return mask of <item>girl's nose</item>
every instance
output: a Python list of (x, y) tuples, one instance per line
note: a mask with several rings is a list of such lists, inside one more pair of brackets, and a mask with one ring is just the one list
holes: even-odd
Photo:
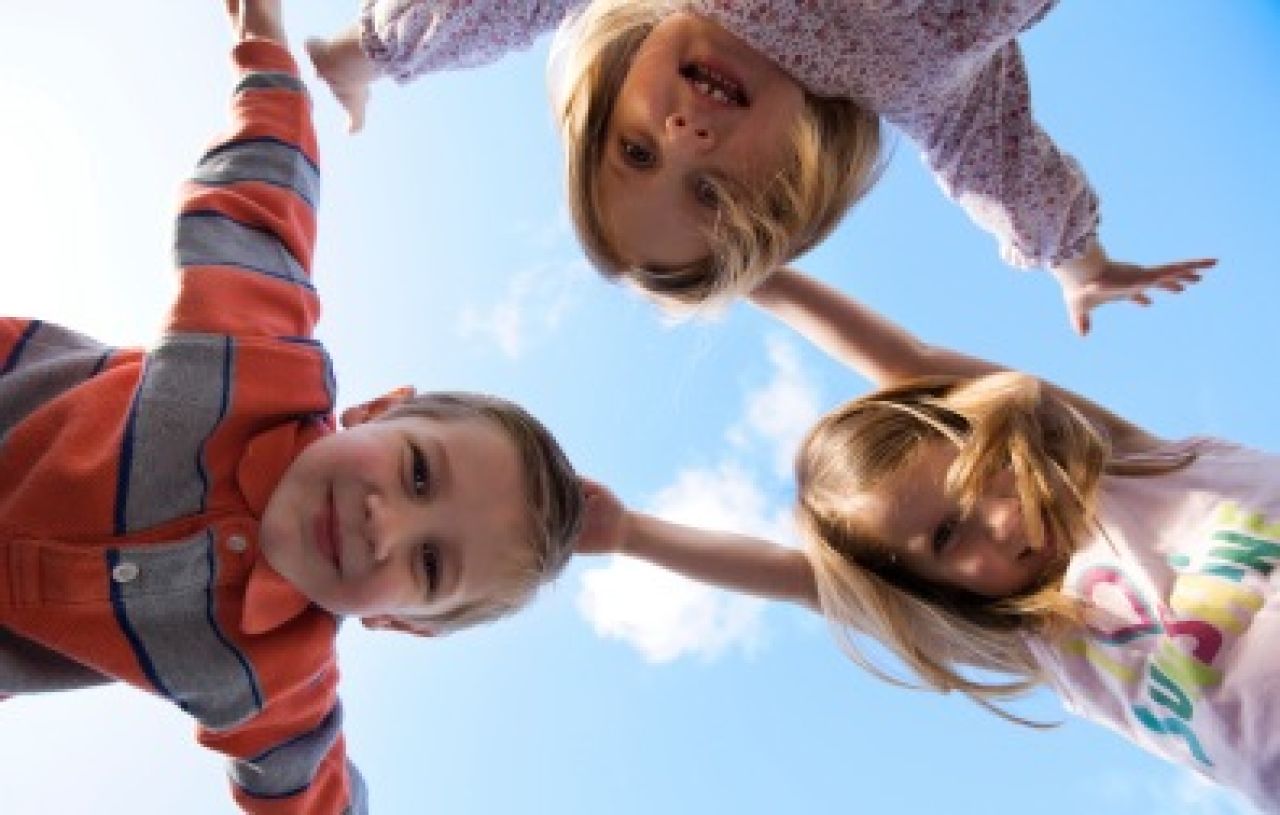
[(667, 138), (674, 145), (689, 150), (694, 153), (701, 153), (716, 147), (716, 135), (705, 122), (695, 120), (683, 113), (673, 113), (667, 117), (665, 124)]
[(986, 525), (989, 532), (995, 540), (1003, 544), (1016, 545), (1020, 552), (1023, 542), (1021, 509), (1016, 500), (995, 500), (990, 502), (986, 508)]

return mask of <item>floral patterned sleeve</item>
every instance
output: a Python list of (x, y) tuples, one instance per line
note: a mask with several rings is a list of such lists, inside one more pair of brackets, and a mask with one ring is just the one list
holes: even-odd
[(974, 73), (969, 81), (952, 86), (939, 102), (920, 116), (894, 122), (924, 149), (924, 159), (947, 195), (957, 201), (977, 224), (994, 235), (999, 242), (1003, 260), (1019, 267), (1051, 266), (1080, 256), (1097, 236), (1098, 200), (1076, 160), (1058, 148), (1033, 117), (1027, 75), (1018, 43), (1008, 42)]
[(556, 27), (567, 14), (580, 4), (582, 0), (363, 0), (360, 22), (363, 50), (385, 73), (405, 83), (424, 73), (472, 68), (494, 60), (508, 52), (527, 48), (539, 35)]

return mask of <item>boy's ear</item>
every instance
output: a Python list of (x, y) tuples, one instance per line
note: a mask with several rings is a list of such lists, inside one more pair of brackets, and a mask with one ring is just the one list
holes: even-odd
[(376, 418), (394, 406), (415, 396), (416, 392), (412, 387), (404, 386), (395, 389), (370, 401), (352, 406), (343, 411), (340, 418), (343, 427), (351, 428)]
[(438, 636), (442, 633), (438, 627), (424, 622), (417, 622), (403, 618), (389, 615), (379, 615), (361, 618), (363, 625), (367, 628), (373, 630), (383, 630), (396, 631), (424, 637), (433, 637)]

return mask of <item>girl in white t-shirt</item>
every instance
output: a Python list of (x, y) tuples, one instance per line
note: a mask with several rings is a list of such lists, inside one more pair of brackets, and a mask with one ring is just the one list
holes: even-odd
[[(1209, 437), (1167, 442), (1073, 393), (963, 354), (927, 345), (846, 296), (785, 268), (752, 295), (755, 302), (864, 375), (880, 388), (829, 413), (807, 434), (797, 458), (798, 520), (806, 545), (804, 552), (745, 537), (692, 529), (624, 510), (604, 488), (592, 486), (582, 551), (624, 552), (729, 588), (806, 604), (829, 617), (854, 659), (884, 677), (860, 646), (870, 637), (897, 655), (926, 689), (959, 692), (1014, 720), (998, 703), (1043, 683), (1058, 692), (1069, 709), (1110, 726), (1141, 746), (1241, 792), (1266, 811), (1280, 810), (1280, 661), (1274, 657), (1280, 635), (1280, 458)], [(1197, 268), (1183, 268), (1182, 283), (1198, 280)]]

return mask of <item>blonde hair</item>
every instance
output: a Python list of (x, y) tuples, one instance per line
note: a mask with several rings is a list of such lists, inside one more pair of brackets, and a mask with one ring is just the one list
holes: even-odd
[[(1022, 693), (1043, 681), (1043, 674), (1027, 644), (1027, 635), (1053, 638), (1079, 624), (1078, 607), (1059, 590), (1068, 561), (1086, 532), (1097, 526), (1093, 510), (1101, 475), (1150, 476), (1186, 466), (1190, 456), (1171, 461), (1118, 456), (1106, 434), (1067, 400), (1025, 373), (1001, 372), (976, 378), (934, 377), (883, 390), (845, 404), (822, 418), (803, 441), (796, 465), (799, 521), (814, 567), (822, 607), (852, 659), (887, 681), (908, 685), (875, 665), (858, 646), (859, 633), (880, 641), (908, 667), (923, 687), (942, 692), (959, 691), (993, 712), (1020, 723), (1033, 725), (994, 704)], [(1029, 538), (1041, 545), (1048, 536), (1058, 544), (1053, 562), (1039, 581), (1015, 596), (994, 599), (923, 580), (908, 571), (893, 554), (893, 542), (878, 540), (861, 525), (853, 500), (893, 477), (930, 443), (951, 442), (958, 452), (944, 483), (964, 511), (971, 509), (997, 475), (1010, 471)], [(974, 678), (972, 668), (999, 672), (1004, 678)]]
[(606, 278), (627, 280), (660, 302), (675, 309), (716, 304), (751, 291), (775, 269), (820, 242), (874, 182), (880, 170), (880, 118), (849, 98), (816, 96), (804, 88), (804, 108), (790, 135), (789, 154), (778, 171), (763, 183), (752, 188), (711, 180), (719, 209), (707, 236), (712, 254), (678, 266), (638, 266), (617, 249), (609, 226), (601, 220), (600, 175), (614, 103), (641, 43), (663, 18), (688, 6), (676, 0), (594, 0), (561, 27), (554, 44), (549, 75), (555, 109), (565, 151), (567, 197), (574, 226), (587, 257)]
[(521, 466), (529, 524), (525, 545), (508, 547), (499, 573), (498, 590), (492, 595), (450, 610), (447, 614), (415, 621), (438, 625), (450, 631), (508, 616), (528, 604), (540, 586), (555, 578), (568, 563), (581, 522), (584, 502), (579, 478), (557, 441), (541, 422), (515, 403), (490, 395), (461, 392), (423, 393), (399, 403), (378, 417), (378, 421), (410, 416), (449, 421), (484, 421), (501, 430), (514, 446)]

